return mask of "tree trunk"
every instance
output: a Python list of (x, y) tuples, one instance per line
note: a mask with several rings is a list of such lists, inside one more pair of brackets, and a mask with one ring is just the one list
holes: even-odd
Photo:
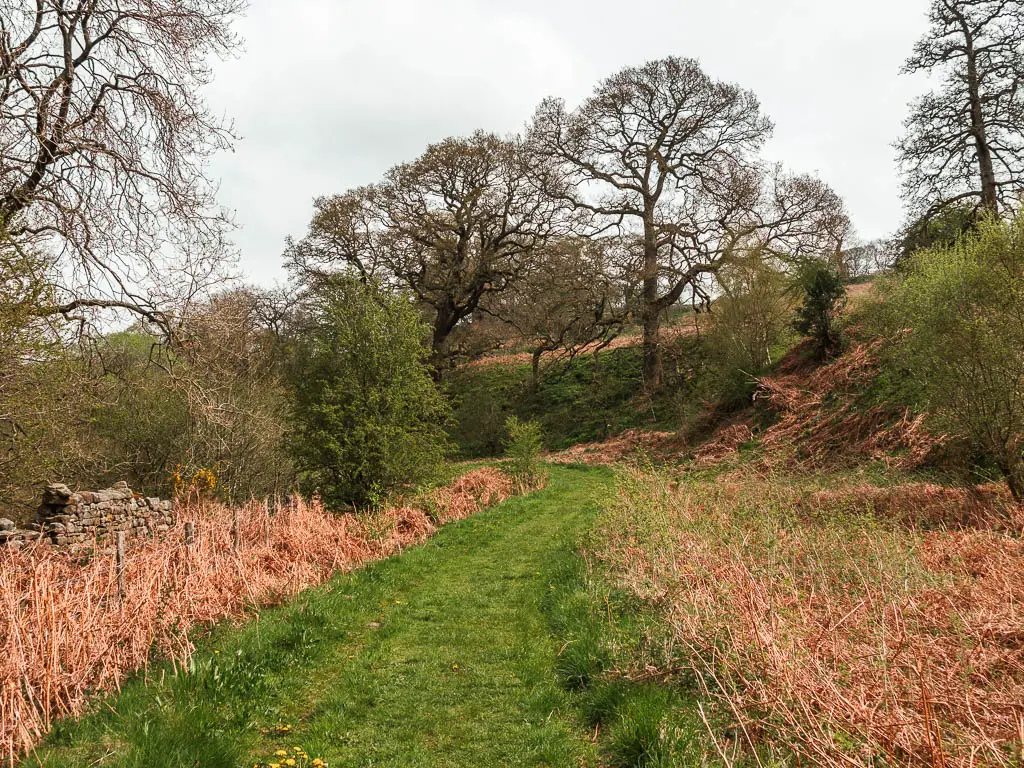
[(447, 340), (455, 324), (455, 315), (453, 310), (446, 306), (438, 307), (433, 327), (431, 343), (432, 354), (431, 359), (435, 380), (440, 380), (447, 352)]
[(998, 213), (998, 191), (991, 148), (988, 143), (980, 92), (980, 79), (977, 66), (977, 54), (975, 50), (973, 36), (965, 30), (967, 53), (968, 87), (970, 107), (971, 131), (975, 140), (982, 190), (982, 207), (994, 215)]
[(1024, 459), (1019, 459), (1004, 472), (1011, 494), (1016, 502), (1024, 504)]
[(662, 351), (660, 341), (660, 304), (658, 292), (659, 285), (658, 278), (659, 273), (658, 250), (655, 240), (656, 233), (651, 214), (645, 215), (643, 290), (643, 306), (642, 310), (643, 330), (643, 371), (645, 392), (649, 394), (655, 392), (661, 387), (663, 375)]
[(544, 350), (540, 346), (533, 351), (531, 358), (531, 369), (530, 392), (536, 394), (539, 388), (540, 365), (542, 356)]
[(643, 315), (643, 366), (644, 386), (646, 393), (653, 393), (662, 386), (663, 370), (662, 351), (660, 341), (660, 334), (661, 314), (657, 305), (645, 302)]

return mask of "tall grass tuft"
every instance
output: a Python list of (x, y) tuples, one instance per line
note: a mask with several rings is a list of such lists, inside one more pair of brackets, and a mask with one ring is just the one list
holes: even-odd
[(504, 443), (505, 454), (508, 459), (508, 472), (520, 493), (543, 485), (545, 479), (540, 460), (543, 449), (543, 433), (538, 421), (522, 421), (513, 415), (506, 422), (507, 437)]

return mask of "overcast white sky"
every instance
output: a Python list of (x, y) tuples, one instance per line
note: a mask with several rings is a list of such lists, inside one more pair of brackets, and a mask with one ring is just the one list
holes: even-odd
[(754, 90), (777, 127), (767, 155), (795, 171), (816, 173), (844, 195), (860, 236), (870, 239), (891, 234), (903, 216), (891, 144), (900, 134), (908, 101), (926, 87), (922, 81), (899, 75), (899, 68), (926, 25), (927, 0), (507, 0), (255, 0), (237, 28), (247, 41), (240, 58), (218, 65), (210, 94), (211, 106), (233, 118), (241, 138), (234, 153), (217, 159), (213, 171), (222, 181), (220, 202), (235, 212), (240, 228), (235, 234), (246, 278), (266, 284), (282, 279), (281, 258), (285, 237), (306, 232), (313, 198), (377, 180), (390, 165), (416, 157), (429, 142), (479, 129), (502, 133), (519, 131), (543, 96), (557, 95), (574, 104), (586, 96), (597, 81), (622, 67), (669, 55), (696, 57), (710, 75)]

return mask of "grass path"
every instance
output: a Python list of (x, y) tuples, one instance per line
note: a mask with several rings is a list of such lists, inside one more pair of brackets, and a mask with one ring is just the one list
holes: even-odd
[(540, 607), (555, 575), (572, 555), (570, 547), (613, 481), (605, 470), (553, 467), (548, 488), (447, 527), (425, 545), (361, 571), (339, 577), (239, 631), (223, 630), (203, 645), (189, 671), (151, 670), (149, 684), (134, 683), (82, 721), (60, 725), (26, 765), (69, 768), (91, 766), (236, 768), (270, 761), (275, 750), (299, 747), (334, 768), (364, 766), (580, 766), (594, 763), (594, 750), (554, 675), (557, 650)]

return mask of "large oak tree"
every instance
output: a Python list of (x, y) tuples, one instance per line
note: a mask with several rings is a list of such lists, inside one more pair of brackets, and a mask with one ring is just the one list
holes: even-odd
[(479, 132), (467, 138), (451, 138), (430, 146), (420, 158), (389, 170), (383, 182), (315, 201), (315, 212), (306, 238), (289, 246), (288, 259), (293, 270), (306, 280), (317, 280), (337, 271), (346, 271), (410, 293), (429, 311), (435, 363), (443, 361), (449, 338), (457, 326), (477, 311), (485, 297), (506, 291), (523, 273), (540, 249), (569, 227), (562, 202), (547, 192), (548, 171), (518, 142)]
[(613, 229), (636, 238), (640, 251), (638, 277), (643, 284), (641, 310), (644, 333), (644, 371), (647, 390), (657, 389), (662, 379), (660, 328), (662, 312), (712, 277), (727, 256), (741, 248), (778, 249), (779, 254), (835, 253), (849, 225), (840, 201), (827, 186), (813, 178), (787, 176), (758, 162), (757, 153), (773, 129), (752, 92), (710, 78), (693, 59), (668, 58), (623, 70), (603, 81), (577, 109), (569, 111), (560, 99), (548, 99), (538, 108), (529, 135), (538, 152), (558, 164), (564, 174), (567, 202), (593, 215), (595, 231)]
[(1017, 200), (1024, 189), (1024, 20), (1023, 0), (933, 0), (929, 14), (930, 26), (904, 67), (904, 72), (942, 75), (941, 85), (915, 102), (906, 124), (907, 133), (897, 147), (904, 176), (905, 195), (914, 215), (927, 220), (951, 205), (967, 205), (993, 213)]

